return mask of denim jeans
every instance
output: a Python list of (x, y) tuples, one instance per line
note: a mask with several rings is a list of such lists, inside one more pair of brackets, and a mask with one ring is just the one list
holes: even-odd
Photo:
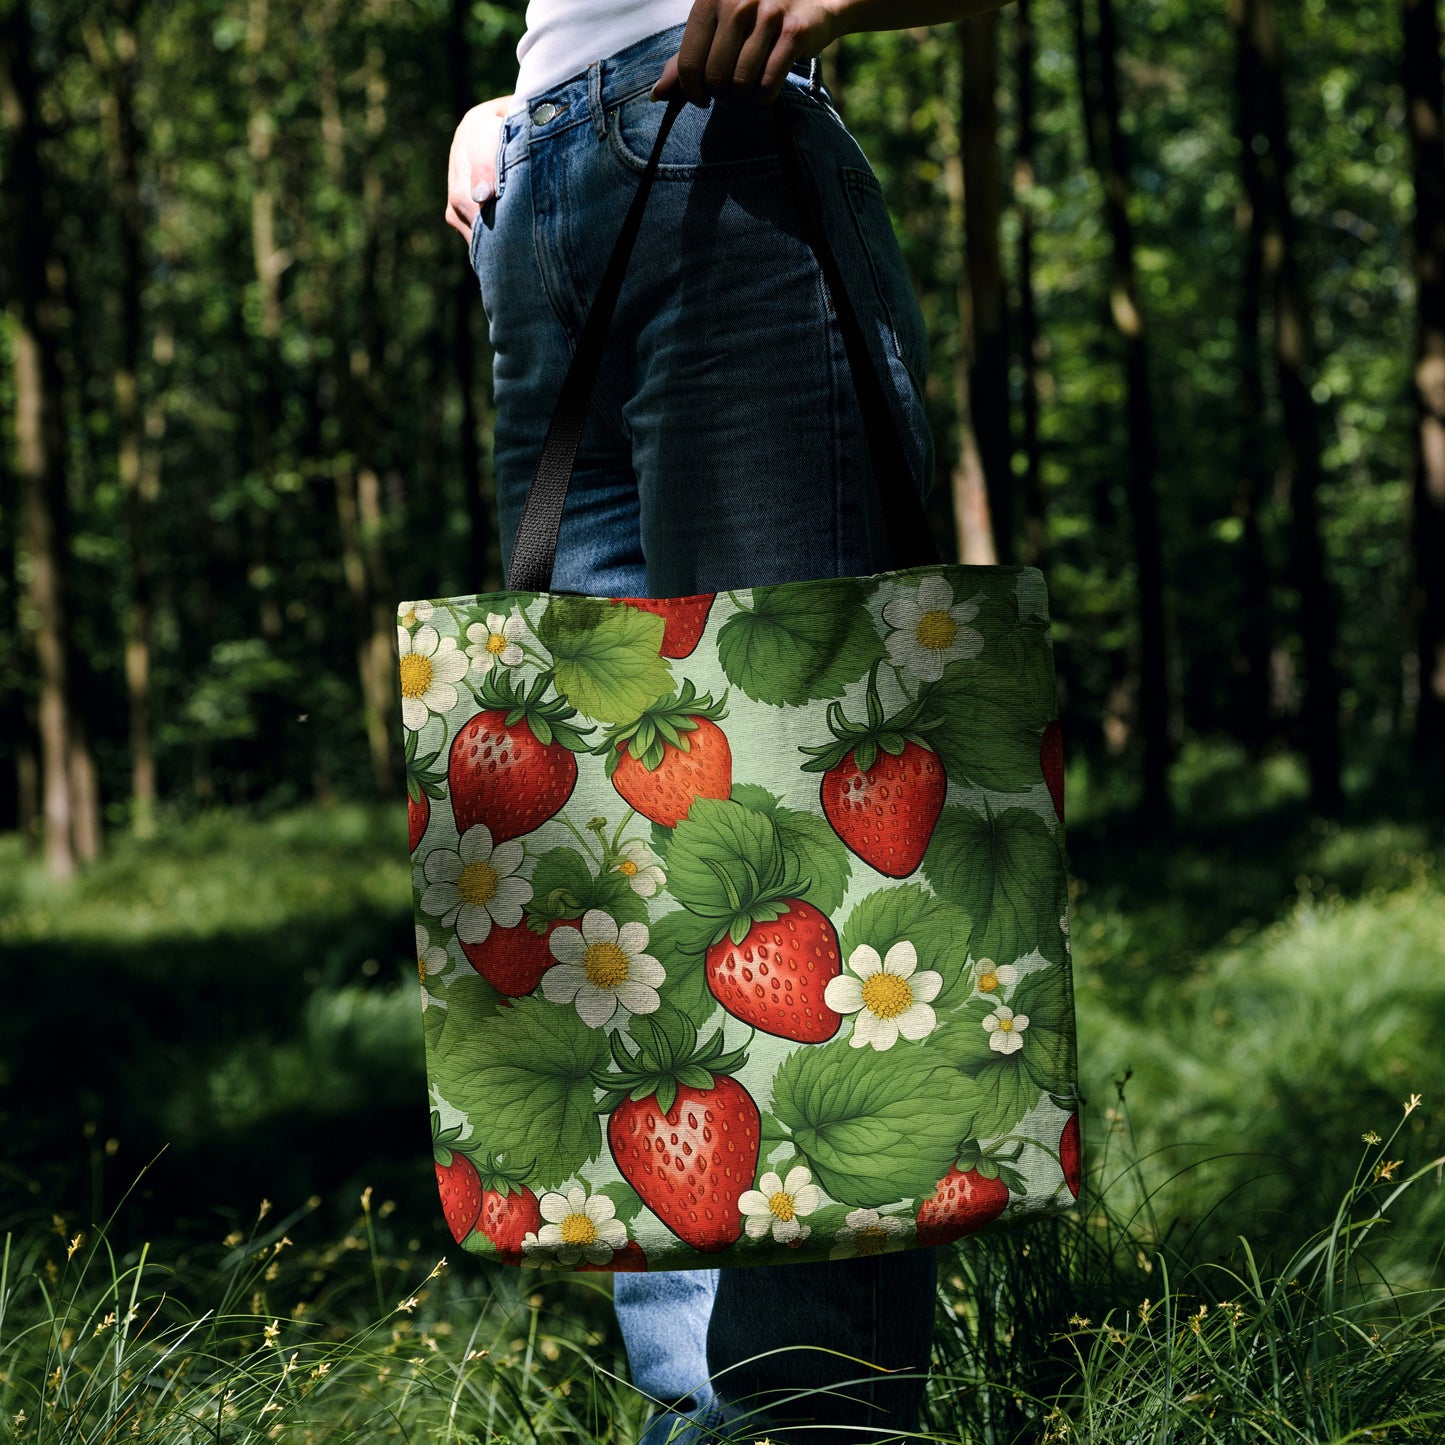
[[(782, 182), (768, 109), (720, 98), (706, 110), (685, 107), (672, 130), (617, 309), (561, 525), (554, 588), (610, 596), (672, 596), (881, 570), (890, 564), (867, 446), (831, 298)], [(916, 1427), (932, 1336), (936, 1260), (932, 1249), (878, 1258), (734, 1270), (617, 1274), (614, 1298), (635, 1385), (664, 1406), (643, 1445), (723, 1439), (877, 1441)], [(539, 97), (505, 122), (498, 148), (497, 194), (474, 223), (471, 248), (494, 351), (494, 459), (504, 568), (555, 400), (595, 288), (666, 108), (647, 94), (682, 35), (680, 26), (640, 41)], [(928, 341), (877, 179), (825, 93), (797, 70), (782, 91), (821, 219), (893, 406), (913, 475), (884, 480), (927, 491), (934, 455), (922, 404)]]

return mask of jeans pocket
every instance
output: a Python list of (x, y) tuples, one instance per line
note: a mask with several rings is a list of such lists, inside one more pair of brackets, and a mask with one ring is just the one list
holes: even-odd
[[(664, 145), (657, 178), (675, 180), (744, 174), (778, 168), (774, 122), (768, 108), (747, 100), (716, 98), (705, 111), (689, 103), (682, 108)], [(666, 110), (665, 103), (650, 101), (645, 90), (616, 104), (609, 117), (608, 138), (613, 156), (630, 171), (639, 173), (645, 168)]]
[(922, 314), (899, 247), (880, 183), (871, 172), (844, 166), (841, 172), (850, 211), (866, 256), (879, 302), (888, 321), (895, 349), (922, 400), (925, 390), (929, 359), (928, 337)]

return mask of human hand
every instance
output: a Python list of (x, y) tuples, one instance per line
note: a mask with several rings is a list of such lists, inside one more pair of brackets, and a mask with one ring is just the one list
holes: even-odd
[(447, 207), (444, 216), (446, 223), (469, 240), (473, 224), (481, 206), (496, 195), (496, 153), (503, 119), (511, 108), (513, 96), (508, 95), (485, 101), (467, 111), (455, 131), (449, 154)]
[(797, 60), (817, 55), (842, 32), (836, 0), (695, 0), (677, 54), (668, 60), (650, 95), (653, 100), (670, 100), (680, 96), (705, 109), (714, 95), (748, 96), (761, 105), (775, 102), (790, 68)]

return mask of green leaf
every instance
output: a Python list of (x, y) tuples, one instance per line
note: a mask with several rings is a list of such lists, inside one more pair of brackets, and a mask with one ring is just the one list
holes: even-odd
[(595, 1192), (613, 1200), (616, 1218), (629, 1226), (644, 1207), (642, 1199), (631, 1185), (624, 1181), (615, 1181), (604, 1186)]
[(793, 1142), (821, 1185), (834, 1199), (854, 1206), (881, 1207), (902, 1198), (926, 1195), (951, 1166), (960, 1140), (970, 1135), (981, 1099), (978, 1085), (960, 1070), (938, 1063), (936, 1055), (920, 1049), (856, 1049), (844, 1042), (794, 1051), (780, 1067), (773, 1086), (772, 1113), (792, 1131)]
[(914, 945), (920, 971), (931, 970), (943, 976), (943, 986), (933, 1005), (937, 1010), (948, 1008), (956, 991), (965, 996), (971, 986), (971, 971), (968, 966), (971, 921), (966, 911), (929, 893), (920, 883), (907, 883), (880, 889), (860, 900), (850, 913), (840, 935), (841, 954), (846, 961), (861, 944), (871, 945), (883, 958), (894, 944), (905, 939)]
[(969, 1073), (979, 1088), (981, 1099), (973, 1130), (974, 1137), (987, 1140), (1005, 1135), (1015, 1128), (1029, 1110), (1040, 1102), (1042, 1091), (1031, 1078), (1023, 1063), (1023, 1053), (1027, 1050), (1009, 1056), (993, 1053), (983, 1066)]
[(591, 1073), (609, 1058), (605, 1031), (589, 1029), (572, 1008), (559, 1008), (538, 997), (528, 997), (461, 1032), (431, 1062), (432, 1083), (452, 1105), (468, 1114), (479, 1146), (510, 1159), (536, 1159), (534, 1188), (559, 1188), (602, 1148), (601, 1124), (595, 1110)]
[(1067, 965), (1051, 965), (1026, 976), (1015, 989), (1012, 1005), (1016, 1013), (1028, 1015), (1030, 1023), (1023, 1034), (1024, 1044), (1021, 1056), (1024, 1067), (1040, 1090), (1053, 1094), (1073, 1095), (1077, 1088), (1077, 1071), (1072, 993)]
[(705, 954), (715, 925), (683, 909), (661, 916), (650, 928), (647, 952), (658, 960), (668, 975), (660, 989), (661, 997), (691, 1019), (700, 1035), (719, 1005), (707, 984)]
[(712, 916), (724, 916), (730, 907), (727, 887), (713, 865), (719, 867), (740, 894), (749, 887), (747, 866), (764, 875), (780, 858), (781, 842), (773, 820), (731, 800), (700, 798), (693, 802), (686, 817), (678, 823), (667, 856), (668, 890), (687, 908)]
[(1058, 920), (1066, 900), (1066, 880), (1061, 850), (1047, 823), (1033, 810), (1015, 807), (996, 814), (967, 807), (951, 807), (943, 811), (921, 865), (928, 882), (939, 896), (963, 909), (973, 919), (972, 952), (1006, 963), (1030, 953), (1058, 934)]
[(631, 607), (615, 607), (597, 599), (560, 597), (551, 601), (536, 631), (553, 656), (556, 689), (580, 713), (605, 723), (630, 722), (673, 687), (670, 664), (659, 652), (665, 624), (660, 616)]
[(928, 730), (928, 738), (941, 757), (949, 781), (1004, 792), (1024, 792), (1043, 782), (1040, 746), (1042, 730), (1055, 712), (1052, 696), (1045, 708), (1029, 684), (1002, 666), (982, 659), (952, 663), (940, 680), (927, 686), (927, 715), (939, 720)]
[(622, 874), (614, 870), (594, 875), (591, 861), (575, 847), (563, 846), (541, 855), (532, 872), (533, 899), (526, 910), (530, 918), (576, 918), (589, 909), (596, 908), (606, 912), (619, 922), (647, 922), (647, 903), (635, 892)]
[(778, 808), (774, 814), (775, 825), (784, 848), (795, 856), (798, 863), (797, 872), (811, 880), (806, 899), (821, 911), (830, 914), (840, 906), (845, 896), (851, 869), (850, 857), (845, 846), (824, 818), (792, 809)]
[(775, 816), (781, 802), (780, 797), (760, 785), (744, 783), (734, 783), (731, 792), (731, 800), (755, 811), (770, 817)]
[(825, 579), (818, 581), (752, 589), (752, 609), (729, 617), (718, 633), (718, 657), (724, 672), (749, 698), (772, 705), (800, 705), (809, 701), (838, 697), (887, 651), (865, 606), (865, 588), (855, 579)]

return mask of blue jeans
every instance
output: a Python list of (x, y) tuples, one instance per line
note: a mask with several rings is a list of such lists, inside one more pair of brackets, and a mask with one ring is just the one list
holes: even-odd
[[(553, 587), (608, 596), (671, 596), (882, 570), (890, 563), (865, 439), (830, 295), (781, 181), (771, 114), (745, 101), (716, 100), (707, 110), (685, 107), (670, 135), (617, 311), (566, 505)], [(916, 1427), (932, 1336), (936, 1263), (932, 1249), (874, 1259), (733, 1270), (616, 1275), (615, 1301), (635, 1385), (664, 1406), (643, 1445), (737, 1439), (876, 1441)], [(647, 94), (683, 33), (679, 25), (596, 63), (507, 119), (499, 142), (497, 195), (474, 224), (471, 249), (494, 349), (494, 460), (504, 569), (545, 431), (592, 295), (666, 108)], [(922, 404), (928, 340), (876, 178), (826, 95), (798, 71), (782, 92), (821, 218), (893, 404), (913, 474), (886, 483), (928, 490), (934, 455)], [(904, 1373), (883, 1378), (869, 1364)]]

